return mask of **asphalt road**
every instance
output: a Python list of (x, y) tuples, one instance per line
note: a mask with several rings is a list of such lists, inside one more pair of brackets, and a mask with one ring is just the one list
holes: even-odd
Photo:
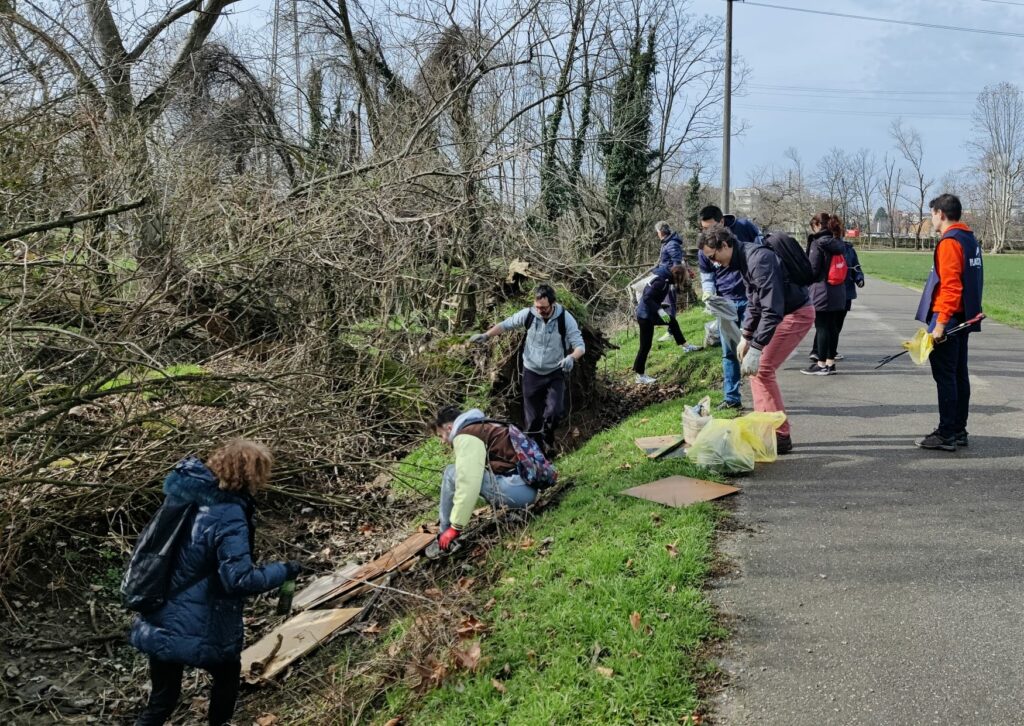
[(912, 442), (938, 425), (936, 395), (928, 365), (916, 366), (905, 356), (875, 372), (872, 366), (918, 328), (912, 317), (920, 293), (870, 278), (846, 321), (839, 348), (847, 358), (838, 364), (839, 375), (818, 378), (796, 372), (808, 363), (809, 336), (779, 376), (793, 427), (794, 453), (740, 480), (737, 516), (741, 529), (721, 543), (733, 571), (715, 583), (715, 602), (730, 619), (733, 635), (720, 662), (729, 682), (717, 700), (717, 722), (735, 726), (764, 723), (817, 726), (833, 724), (1024, 724), (1024, 332), (988, 321), (970, 340), (972, 395), (969, 448), (954, 453), (918, 450)]

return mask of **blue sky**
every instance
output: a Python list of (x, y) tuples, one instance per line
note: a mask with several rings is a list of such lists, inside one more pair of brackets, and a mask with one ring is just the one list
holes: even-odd
[[(766, 165), (785, 166), (784, 149), (794, 145), (810, 170), (833, 145), (852, 152), (864, 146), (881, 154), (892, 149), (888, 128), (898, 116), (920, 131), (924, 142), (926, 171), (938, 181), (946, 173), (970, 163), (966, 143), (972, 134), (970, 115), (978, 92), (986, 85), (1007, 81), (1024, 86), (1024, 38), (949, 31), (794, 12), (737, 1), (734, 5), (734, 49), (750, 69), (745, 95), (734, 100), (734, 127), (742, 118), (748, 130), (733, 143), (733, 187), (746, 185), (753, 171)], [(762, 0), (764, 4), (1006, 32), (1024, 32), (1024, 0)], [(273, 0), (245, 0), (232, 7), (240, 27), (260, 23)], [(725, 16), (725, 0), (685, 0), (691, 13)]]

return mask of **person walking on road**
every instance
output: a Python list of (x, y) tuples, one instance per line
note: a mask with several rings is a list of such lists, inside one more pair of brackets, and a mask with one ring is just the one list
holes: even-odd
[[(714, 263), (739, 272), (745, 286), (747, 303), (742, 324), (742, 338), (737, 347), (741, 375), (750, 376), (754, 410), (767, 412), (786, 411), (776, 376), (776, 371), (799, 344), (814, 322), (814, 309), (809, 300), (807, 288), (787, 281), (778, 256), (762, 242), (741, 242), (723, 225), (714, 225), (702, 232), (699, 243), (701, 251)], [(786, 454), (792, 450), (791, 426), (788, 417), (777, 431), (778, 454)]]
[[(835, 358), (837, 351), (840, 319), (845, 316), (846, 304), (846, 263), (844, 255), (845, 244), (843, 240), (844, 233), (842, 222), (837, 216), (822, 211), (810, 220), (811, 233), (808, 237), (806, 252), (810, 262), (815, 281), (809, 288), (810, 295), (815, 311), (815, 326), (816, 332), (812, 352), (815, 357), (810, 366), (800, 372), (809, 375), (827, 376), (836, 374)], [(842, 273), (840, 280), (833, 279), (833, 264), (841, 264)]]
[(470, 336), (470, 343), (478, 344), (512, 330), (525, 328), (527, 332), (523, 356), (522, 390), (523, 398), (524, 433), (535, 439), (549, 457), (554, 447), (554, 431), (564, 413), (566, 376), (585, 354), (586, 349), (583, 337), (575, 318), (556, 301), (556, 293), (550, 285), (542, 284), (536, 288), (534, 306), (524, 308), (484, 332)]
[[(678, 324), (676, 317), (677, 290), (686, 284), (687, 272), (685, 266), (676, 264), (670, 268), (662, 266), (655, 268), (653, 278), (646, 286), (636, 309), (636, 317), (639, 327), (639, 346), (633, 367), (636, 382), (645, 386), (655, 383), (656, 379), (646, 374), (646, 362), (652, 345), (654, 329), (657, 325), (667, 324), (669, 333), (678, 345), (687, 353), (697, 348), (688, 344)], [(660, 315), (662, 303), (666, 298), (669, 302), (667, 322), (663, 321)]]
[(954, 335), (946, 337), (945, 330), (975, 317), (982, 312), (983, 272), (981, 248), (971, 229), (961, 221), (962, 207), (959, 198), (951, 194), (942, 194), (929, 202), (933, 227), (941, 234), (933, 256), (933, 267), (925, 284), (915, 319), (927, 325), (935, 343), (929, 361), (937, 390), (940, 425), (930, 434), (915, 443), (919, 448), (952, 451), (968, 445), (967, 424), (971, 391), (968, 366), (969, 333), (981, 330), (978, 322)]
[[(704, 302), (714, 296), (721, 296), (732, 302), (736, 308), (736, 321), (738, 325), (742, 323), (747, 302), (747, 293), (741, 276), (738, 271), (714, 263), (698, 248), (698, 265)], [(732, 343), (723, 338), (721, 342), (722, 351), (723, 385), (724, 401), (717, 407), (721, 409), (742, 409), (740, 365)], [(699, 214), (701, 227), (706, 230), (717, 224), (729, 229), (738, 240), (745, 243), (757, 242), (761, 237), (761, 232), (754, 223), (747, 219), (723, 214), (719, 207), (711, 205), (703, 208)]]
[[(852, 301), (856, 299), (858, 295), (857, 290), (864, 287), (865, 277), (859, 261), (859, 258), (853, 245), (849, 238), (844, 238), (844, 256), (847, 268), (846, 287), (846, 307), (838, 319), (837, 339), (841, 335), (845, 320), (852, 307)], [(843, 360), (844, 356), (836, 349), (835, 361)], [(816, 350), (812, 349), (811, 360), (817, 361)]]

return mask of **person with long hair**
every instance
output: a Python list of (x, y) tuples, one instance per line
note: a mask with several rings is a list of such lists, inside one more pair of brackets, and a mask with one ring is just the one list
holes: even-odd
[[(655, 325), (667, 324), (669, 332), (678, 346), (682, 347), (685, 352), (691, 352), (694, 348), (688, 345), (676, 319), (677, 290), (686, 284), (688, 277), (687, 269), (680, 263), (671, 267), (659, 266), (653, 270), (653, 277), (644, 290), (636, 310), (636, 317), (639, 327), (639, 346), (633, 367), (636, 383), (646, 385), (655, 383), (656, 379), (646, 374), (646, 361), (652, 346)], [(668, 303), (668, 321), (664, 323), (659, 313), (665, 299)]]
[(130, 635), (132, 645), (149, 657), (152, 687), (146, 707), (136, 722), (136, 726), (160, 726), (170, 718), (180, 697), (184, 666), (198, 667), (210, 673), (213, 680), (208, 709), (209, 725), (224, 726), (232, 719), (239, 686), (244, 635), (243, 606), (245, 598), (276, 588), (299, 575), (302, 566), (295, 561), (256, 566), (253, 561), (254, 537), (254, 495), (267, 485), (273, 461), (270, 450), (255, 441), (236, 439), (218, 448), (204, 462), (193, 455), (179, 462), (164, 480), (163, 490), (167, 498), (198, 504), (189, 532), (176, 557), (164, 606), (135, 618)]
[(824, 211), (812, 217), (810, 223), (811, 233), (808, 237), (806, 252), (810, 261), (815, 281), (809, 288), (810, 297), (815, 310), (815, 337), (813, 351), (817, 358), (810, 366), (800, 372), (809, 375), (833, 375), (837, 372), (835, 362), (841, 318), (845, 315), (846, 305), (845, 275), (840, 284), (831, 284), (827, 278), (834, 256), (838, 255), (845, 269), (845, 257), (844, 228), (840, 218)]

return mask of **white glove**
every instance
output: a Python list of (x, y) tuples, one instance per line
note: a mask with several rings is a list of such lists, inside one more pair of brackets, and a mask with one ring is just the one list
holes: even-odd
[(561, 364), (562, 372), (569, 373), (574, 368), (575, 360), (573, 356), (569, 355), (564, 358)]
[(469, 339), (470, 344), (478, 344), (486, 342), (489, 336), (485, 333), (479, 333), (472, 335)]
[(664, 308), (659, 308), (659, 315), (663, 321), (668, 322), (670, 318), (669, 312)]
[(737, 360), (742, 361), (750, 348), (749, 341), (745, 338), (741, 338), (737, 346), (736, 352)]
[(715, 295), (713, 293), (708, 291), (703, 291), (701, 297), (701, 303), (705, 303)]
[(760, 349), (750, 348), (746, 353), (741, 363), (740, 368), (741, 376), (753, 376), (757, 374), (762, 353)]

